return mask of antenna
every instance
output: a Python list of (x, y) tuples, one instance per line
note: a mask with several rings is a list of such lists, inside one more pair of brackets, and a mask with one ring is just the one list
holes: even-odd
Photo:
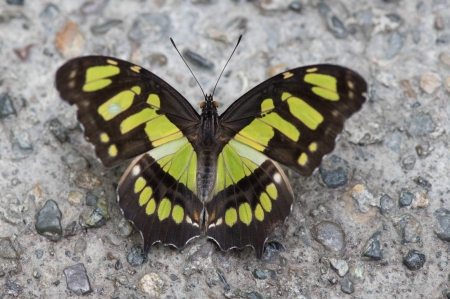
[(200, 88), (203, 94), (205, 99), (206, 99), (206, 96), (199, 82), (195, 76), (193, 72), (185, 60), (176, 46), (172, 38), (170, 38), (171, 41), (174, 47), (186, 65), (190, 71)]
[(241, 40), (242, 36), (243, 35), (240, 35), (235, 47), (230, 56), (221, 72), (217, 81), (215, 85), (213, 90), (212, 97), (214, 96), (214, 93), (218, 83), (227, 65), (231, 59), (231, 58), (233, 55)]

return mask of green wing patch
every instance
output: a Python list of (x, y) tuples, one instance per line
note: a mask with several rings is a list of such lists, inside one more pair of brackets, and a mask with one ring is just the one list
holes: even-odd
[(224, 133), (224, 139), (233, 138), (263, 153), (273, 159), (293, 169), (300, 174), (308, 177), (320, 164), (323, 156), (331, 152), (334, 147), (336, 138), (343, 128), (344, 121), (354, 113), (360, 109), (365, 100), (364, 94), (367, 90), (367, 85), (364, 79), (354, 72), (346, 68), (333, 65), (316, 65), (291, 70), (271, 78), (254, 88), (231, 105), (220, 117), (220, 124)]
[(96, 153), (105, 166), (111, 167), (170, 141), (194, 134), (199, 121), (199, 116), (189, 103), (173, 88), (154, 74), (134, 64), (111, 57), (89, 56), (74, 59), (68, 62), (57, 71), (56, 78), (56, 87), (60, 93), (62, 98), (71, 104), (76, 104), (78, 109), (78, 118), (84, 128), (86, 139), (94, 144)]
[(140, 231), (144, 239), (144, 250), (148, 251), (151, 245), (158, 242), (168, 245), (172, 245), (178, 248), (183, 248), (188, 241), (200, 235), (203, 219), (203, 206), (196, 194), (196, 171), (197, 163), (196, 154), (190, 142), (184, 137), (179, 139), (166, 143), (135, 159), (128, 168), (120, 181), (118, 189), (118, 203), (126, 218), (134, 223), (135, 227)]

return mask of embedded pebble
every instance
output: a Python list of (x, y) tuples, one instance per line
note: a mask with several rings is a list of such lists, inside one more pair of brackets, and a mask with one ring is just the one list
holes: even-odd
[(107, 21), (103, 23), (98, 25), (94, 25), (90, 27), (91, 32), (94, 34), (103, 34), (107, 33), (110, 29), (119, 25), (122, 24), (122, 20), (114, 19), (110, 19), (112, 20), (107, 20)]
[(302, 10), (302, 4), (301, 2), (293, 1), (295, 2), (291, 2), (289, 6), (289, 9), (298, 13), (300, 13)]
[(195, 65), (202, 68), (211, 70), (212, 69), (214, 68), (214, 63), (205, 58), (198, 54), (188, 49), (183, 51), (183, 57), (184, 57), (194, 65)]
[(410, 206), (414, 198), (414, 194), (408, 191), (401, 191), (399, 199), (399, 206), (401, 207)]
[(423, 112), (419, 112), (412, 115), (408, 118), (406, 122), (407, 124), (407, 129), (408, 133), (412, 136), (422, 136), (435, 131), (436, 125), (433, 121), (431, 117), (427, 114)]
[(107, 234), (106, 233), (105, 237), (108, 242), (113, 245), (118, 246), (122, 243), (122, 239), (118, 237), (118, 236), (111, 232)]
[(120, 270), (123, 269), (123, 265), (120, 259), (119, 259), (115, 262), (114, 267), (116, 270)]
[(342, 228), (337, 224), (333, 222), (329, 221), (323, 221), (313, 226), (311, 233), (312, 237), (318, 242), (323, 245), (326, 250), (331, 251), (338, 251), (342, 250), (345, 246), (345, 234)]
[(364, 283), (365, 279), (364, 273), (365, 271), (365, 263), (363, 262), (357, 262), (350, 270), (349, 274), (353, 282), (360, 283), (360, 284)]
[(439, 56), (439, 59), (442, 64), (443, 65), (450, 68), (450, 53), (448, 52), (441, 52)]
[(76, 177), (74, 181), (75, 185), (79, 187), (79, 188), (92, 190), (100, 186), (102, 183), (94, 174), (86, 172), (83, 172)]
[(388, 40), (388, 45), (386, 53), (386, 60), (390, 60), (396, 57), (400, 51), (403, 46), (404, 41), (403, 40), (403, 36), (395, 30), (390, 36)]
[(450, 210), (443, 208), (438, 208), (433, 214), (437, 220), (439, 225), (439, 229), (435, 229), (435, 232), (440, 239), (444, 241), (450, 242)]
[(89, 163), (86, 159), (76, 152), (71, 152), (68, 154), (63, 156), (62, 159), (65, 164), (71, 169), (76, 171), (86, 169), (89, 167)]
[(153, 67), (153, 65), (160, 66), (160, 67), (166, 65), (168, 60), (166, 56), (164, 54), (160, 53), (154, 53), (149, 56), (150, 63)]
[(38, 249), (34, 251), (35, 254), (37, 259), (41, 259), (42, 258), (44, 254), (44, 250), (40, 249)]
[(415, 243), (420, 242), (421, 238), (420, 235), (422, 231), (422, 227), (419, 221), (410, 214), (404, 214), (404, 215), (392, 217), (393, 225), (396, 230), (398, 235), (402, 238), (402, 243)]
[(12, 5), (16, 5), (23, 6), (25, 1), (26, 0), (7, 0), (7, 2), (6, 0), (7, 4)]
[(411, 207), (416, 209), (419, 208), (424, 208), (428, 207), (429, 201), (429, 199), (424, 193), (420, 192), (416, 192), (414, 198), (412, 202)]
[(118, 224), (118, 231), (119, 235), (124, 237), (128, 237), (132, 234), (133, 230), (133, 225), (127, 220), (123, 218), (122, 217)]
[(413, 168), (415, 164), (416, 160), (415, 156), (411, 155), (410, 155), (406, 157), (402, 160), (402, 165), (405, 170), (409, 170), (413, 169)]
[(85, 239), (84, 238), (80, 236), (75, 243), (74, 248), (74, 252), (77, 253), (81, 253), (85, 251), (87, 247), (87, 243)]
[(346, 38), (348, 35), (348, 33), (342, 22), (331, 10), (328, 5), (323, 2), (319, 2), (318, 6), (319, 13), (326, 24), (328, 30), (335, 38), (342, 39)]
[(36, 220), (35, 227), (38, 233), (52, 241), (59, 241), (62, 237), (62, 229), (61, 222), (62, 214), (56, 202), (52, 200), (48, 200), (42, 208), (36, 215)]
[(371, 192), (365, 186), (361, 184), (356, 184), (349, 192), (350, 196), (357, 202), (359, 211), (363, 213), (365, 213), (369, 212), (370, 208), (372, 205), (376, 205), (375, 202), (375, 198)]
[(157, 41), (166, 36), (170, 23), (170, 19), (166, 16), (161, 14), (153, 13), (145, 13), (140, 15), (134, 20), (131, 28), (127, 35), (129, 39), (135, 42), (140, 42), (145, 39), (147, 39), (151, 42)]
[(62, 143), (66, 142), (68, 140), (68, 136), (67, 129), (63, 126), (59, 120), (55, 118), (55, 119), (50, 120), (49, 125), (49, 129), (50, 131), (54, 136), (56, 138)]
[(336, 188), (345, 185), (347, 182), (350, 168), (349, 163), (345, 160), (333, 154), (329, 159), (324, 160), (319, 168), (319, 170), (322, 180), (328, 188)]
[(72, 221), (65, 227), (64, 232), (64, 236), (67, 237), (76, 235), (77, 231), (77, 225), (76, 221)]
[(10, 238), (8, 237), (4, 237), (6, 238), (0, 238), (0, 257), (7, 259), (19, 259), (20, 257), (19, 253), (17, 252), (12, 243)]
[[(447, 77), (444, 82), (444, 86), (446, 90), (446, 91), (450, 93), (450, 77)], [(1, 113), (0, 115), (1, 117)]]
[(384, 145), (390, 149), (392, 151), (396, 153), (399, 153), (402, 142), (402, 138), (403, 138), (402, 134), (399, 132), (394, 132), (390, 134), (387, 134), (385, 138)]
[(107, 199), (103, 197), (98, 200), (97, 206), (89, 217), (85, 222), (85, 225), (88, 227), (98, 228), (106, 224), (106, 222), (110, 219), (110, 215), (108, 211), (108, 204)]
[(92, 0), (84, 2), (80, 9), (81, 13), (86, 14), (84, 15), (93, 14), (97, 14), (103, 11), (109, 2), (109, 0)]
[(84, 196), (84, 194), (80, 192), (76, 191), (70, 191), (68, 195), (67, 200), (68, 201), (70, 205), (80, 205)]
[(337, 271), (339, 276), (342, 277), (344, 277), (347, 273), (349, 269), (348, 263), (344, 260), (334, 258), (330, 258), (330, 265)]
[(265, 270), (267, 269), (262, 270), (258, 269), (254, 269), (254, 270), (252, 273), (254, 278), (262, 280), (270, 278), (271, 279), (275, 279), (276, 275), (276, 272), (272, 270)]
[(3, 289), (6, 294), (15, 298), (19, 297), (20, 293), (21, 295), (23, 291), (23, 287), (18, 283), (12, 280), (6, 280), (6, 281), (3, 286)]
[(347, 294), (351, 294), (355, 291), (353, 282), (352, 282), (348, 276), (346, 276), (341, 282), (341, 288), (342, 292), (346, 293)]
[(89, 206), (96, 206), (98, 201), (98, 197), (93, 194), (89, 192), (86, 195), (86, 205)]
[(145, 253), (140, 245), (138, 245), (136, 244), (132, 246), (131, 250), (127, 255), (127, 260), (130, 265), (134, 267), (138, 266), (146, 262), (147, 262), (148, 258), (147, 253)]
[(420, 86), (423, 91), (428, 94), (432, 94), (441, 86), (442, 82), (441, 78), (436, 74), (432, 73), (422, 74), (420, 81)]
[(87, 294), (93, 291), (90, 284), (84, 265), (85, 264), (79, 263), (64, 269), (64, 273), (66, 277), (67, 288), (74, 293), (79, 296)]
[(151, 272), (146, 274), (139, 280), (138, 285), (139, 289), (144, 293), (151, 297), (152, 298), (159, 298), (161, 294), (165, 284), (164, 280), (157, 273)]
[(431, 183), (429, 183), (426, 179), (421, 176), (419, 176), (414, 179), (414, 180), (417, 184), (425, 188), (430, 189), (432, 187)]
[(367, 257), (373, 260), (380, 260), (384, 257), (383, 256), (379, 239), (381, 235), (381, 231), (377, 231), (377, 232), (373, 234), (369, 240), (368, 240), (363, 248), (363, 251), (362, 256)]
[(12, 101), (12, 100), (8, 93), (3, 93), (1, 94), (0, 95), (0, 118), (3, 118), (9, 116), (7, 115), (17, 114), (13, 104)]
[(17, 127), (16, 127), (11, 130), (10, 139), (13, 146), (13, 150), (16, 146), (22, 150), (29, 151), (27, 150), (32, 150), (33, 148), (28, 131), (22, 129)]
[(62, 56), (63, 58), (67, 59), (79, 56), (82, 54), (85, 43), (85, 40), (83, 35), (79, 29), (77, 24), (72, 22), (68, 22), (61, 31), (57, 33), (55, 41), (56, 47)]
[(267, 242), (264, 246), (264, 250), (263, 254), (262, 261), (266, 262), (270, 262), (278, 258), (280, 252), (284, 252), (285, 250), (284, 246), (281, 243), (274, 241), (270, 242)]
[(425, 255), (416, 250), (413, 249), (412, 248), (404, 258), (403, 260), (403, 264), (410, 270), (414, 271), (419, 269), (423, 267), (424, 263), (426, 262), (426, 258)]
[(381, 196), (380, 201), (380, 211), (382, 215), (387, 215), (395, 206), (395, 201), (389, 196), (385, 194)]

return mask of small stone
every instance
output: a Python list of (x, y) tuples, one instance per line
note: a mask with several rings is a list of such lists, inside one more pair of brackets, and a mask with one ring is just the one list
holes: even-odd
[(89, 206), (96, 206), (98, 201), (98, 197), (93, 194), (89, 192), (86, 195), (86, 205)]
[(348, 263), (344, 260), (334, 258), (330, 258), (330, 265), (337, 271), (339, 276), (342, 277), (344, 277), (347, 273), (349, 269)]
[[(444, 86), (446, 90), (446, 91), (450, 93), (450, 77), (447, 77), (444, 82)], [(1, 117), (1, 112), (0, 115)]]
[(123, 269), (123, 265), (120, 259), (119, 259), (115, 262), (114, 267), (116, 270), (120, 270)]
[(10, 296), (16, 298), (23, 293), (23, 287), (18, 283), (14, 281), (10, 280), (6, 280), (6, 281), (3, 286), (3, 292), (4, 292)]
[(205, 58), (198, 54), (188, 49), (184, 51), (183, 52), (183, 56), (189, 61), (193, 64), (199, 67), (210, 70), (214, 68), (214, 63)]
[(295, 12), (300, 13), (302, 10), (302, 3), (295, 1), (293, 2), (291, 2), (289, 6), (289, 9)]
[(92, 1), (87, 1), (84, 3), (83, 4), (80, 9), (81, 13), (85, 15), (94, 14), (98, 14), (104, 10), (104, 9), (107, 5), (109, 1), (110, 0), (90, 0)]
[(448, 52), (442, 52), (441, 54), (440, 52), (439, 59), (442, 64), (443, 65), (449, 68), (450, 68), (450, 53)]
[(355, 291), (353, 282), (346, 276), (341, 282), (341, 289), (344, 293), (348, 294), (352, 294)]
[(392, 217), (393, 225), (396, 230), (398, 235), (402, 238), (402, 243), (418, 243), (421, 239), (420, 235), (422, 231), (422, 227), (419, 221), (410, 214), (403, 214), (405, 215)]
[(433, 214), (437, 220), (439, 225), (439, 228), (435, 230), (435, 232), (440, 239), (447, 242), (450, 242), (450, 210), (443, 208), (438, 208)]
[(94, 34), (103, 34), (107, 33), (110, 29), (119, 25), (122, 24), (122, 20), (114, 19), (110, 19), (112, 20), (107, 20), (107, 21), (103, 23), (98, 25), (94, 25), (90, 27), (91, 32)]
[(414, 179), (414, 180), (417, 184), (425, 188), (430, 189), (432, 187), (431, 183), (430, 183), (424, 178), (420, 176), (419, 176)]
[(401, 207), (410, 206), (414, 198), (414, 194), (408, 191), (401, 191), (399, 199), (399, 206)]
[(170, 25), (170, 19), (166, 16), (161, 14), (155, 13), (145, 13), (140, 15), (134, 20), (130, 30), (127, 35), (130, 40), (138, 43), (147, 38), (150, 42), (155, 42), (161, 39), (166, 36)]
[(351, 268), (349, 274), (353, 282), (360, 283), (360, 284), (364, 283), (365, 279), (364, 273), (365, 271), (365, 263), (363, 262), (357, 262), (356, 265)]
[(59, 241), (62, 237), (62, 227), (60, 222), (62, 217), (62, 214), (56, 202), (52, 200), (48, 200), (42, 208), (36, 215), (36, 222), (35, 227), (38, 233), (52, 241)]
[(119, 221), (118, 226), (118, 231), (119, 235), (124, 237), (128, 237), (132, 234), (133, 230), (133, 225), (127, 220), (123, 218)]
[(363, 213), (368, 213), (372, 205), (376, 205), (375, 200), (375, 198), (371, 192), (365, 186), (361, 184), (357, 184), (349, 191), (349, 195), (357, 202), (359, 211)]
[(327, 4), (323, 2), (319, 2), (318, 6), (319, 13), (326, 24), (328, 30), (335, 38), (342, 39), (346, 38), (348, 35), (348, 33), (342, 22), (331, 10)]
[(75, 205), (80, 205), (84, 196), (84, 194), (80, 192), (76, 191), (70, 191), (68, 195), (67, 201), (68, 201), (70, 205), (74, 206)]
[(414, 198), (412, 202), (411, 207), (416, 209), (419, 208), (424, 208), (428, 207), (429, 201), (428, 197), (423, 193), (421, 192), (416, 192)]
[(17, 252), (12, 243), (10, 238), (8, 237), (4, 237), (6, 238), (0, 238), (0, 257), (7, 259), (19, 259), (20, 257), (19, 253)]
[(169, 278), (173, 281), (176, 281), (180, 278), (178, 276), (174, 274), (170, 274)]
[(263, 254), (262, 261), (269, 263), (278, 258), (280, 252), (284, 252), (285, 250), (284, 246), (281, 243), (274, 241), (270, 242), (265, 243), (264, 248)]
[(83, 172), (76, 177), (74, 181), (75, 185), (77, 185), (79, 188), (92, 190), (100, 186), (102, 183), (94, 174), (86, 172)]
[(160, 66), (158, 67), (164, 66), (166, 65), (168, 60), (166, 56), (164, 54), (160, 53), (154, 53), (149, 56), (150, 64), (150, 65), (155, 66)]
[(129, 282), (127, 276), (123, 275), (120, 275), (116, 277), (115, 280), (118, 284), (124, 286), (128, 284)]
[(17, 113), (12, 102), (12, 100), (8, 93), (3, 93), (1, 94), (0, 95), (0, 118), (4, 118), (8, 116), (13, 114), (17, 114)]
[(436, 16), (435, 15), (434, 26), (436, 30), (443, 30), (445, 28), (444, 23), (442, 16), (438, 16), (440, 15)]
[(414, 167), (416, 160), (415, 156), (411, 155), (405, 157), (402, 161), (403, 168), (406, 170), (410, 170)]
[(34, 251), (35, 254), (37, 259), (41, 259), (43, 257), (44, 251), (45, 250), (39, 249), (38, 249)]
[(83, 263), (79, 263), (64, 269), (64, 273), (66, 277), (67, 287), (70, 291), (74, 292), (78, 296), (84, 295), (92, 292), (92, 289)]
[(122, 239), (118, 237), (118, 236), (111, 232), (106, 235), (105, 236), (106, 240), (111, 244), (117, 246), (118, 246), (122, 243)]
[(390, 149), (392, 151), (396, 153), (399, 153), (402, 142), (402, 137), (403, 139), (402, 133), (398, 132), (393, 132), (391, 133), (386, 135), (384, 145)]
[(62, 56), (62, 57), (67, 59), (76, 57), (81, 55), (85, 44), (85, 40), (83, 35), (79, 29), (76, 23), (68, 22), (61, 31), (57, 33), (55, 41), (56, 47)]
[(13, 50), (14, 52), (21, 61), (26, 61), (29, 55), (31, 49), (34, 45), (35, 44), (30, 44), (22, 48), (14, 48)]
[(422, 75), (420, 81), (420, 86), (423, 91), (428, 94), (432, 94), (441, 86), (442, 82), (441, 78), (436, 74), (431, 73), (427, 73)]
[(33, 272), (33, 274), (32, 274), (34, 278), (39, 279), (43, 276), (42, 275), (38, 269), (34, 269)]
[(263, 280), (268, 278), (273, 279), (275, 279), (276, 275), (276, 272), (272, 270), (265, 270), (255, 269), (253, 272), (253, 277), (257, 279)]
[(403, 262), (403, 263), (409, 270), (414, 271), (419, 269), (423, 267), (423, 266), (426, 261), (426, 259), (425, 255), (416, 250), (411, 249), (413, 250), (409, 250), (408, 254), (404, 257)]
[(406, 121), (407, 123), (407, 129), (408, 133), (412, 136), (423, 136), (428, 134), (434, 132), (436, 125), (433, 121), (431, 117), (427, 114), (423, 112), (419, 112), (414, 114)]
[(378, 231), (372, 235), (370, 239), (366, 242), (365, 247), (364, 245), (362, 256), (367, 257), (373, 260), (381, 260), (383, 257), (381, 247), (379, 240), (379, 238), (381, 235), (381, 231)]
[(347, 182), (350, 168), (349, 163), (345, 160), (333, 154), (329, 159), (324, 160), (319, 168), (319, 170), (322, 180), (328, 188), (336, 188), (345, 185)]
[(87, 243), (85, 239), (84, 238), (80, 236), (77, 240), (74, 246), (74, 252), (77, 253), (81, 253), (85, 251), (87, 247)]
[(338, 251), (342, 250), (345, 246), (345, 234), (342, 228), (337, 224), (333, 222), (329, 221), (323, 221), (313, 226), (311, 233), (312, 237), (318, 242), (323, 245), (326, 250), (331, 251)]
[(15, 146), (18, 146), (21, 150), (25, 150), (25, 151), (34, 149), (31, 142), (29, 133), (25, 130), (16, 127), (11, 130), (11, 132), (10, 139), (14, 149)]
[(385, 194), (381, 196), (380, 201), (380, 211), (382, 215), (387, 215), (395, 206), (395, 202), (392, 198)]
[(25, 1), (23, 0), (7, 0), (7, 2), (6, 0), (7, 4), (12, 5), (16, 5), (23, 6)]
[(77, 231), (77, 225), (76, 221), (72, 221), (65, 227), (64, 232), (64, 236), (67, 237), (76, 235)]
[(50, 120), (49, 125), (49, 129), (52, 134), (62, 143), (66, 142), (68, 140), (68, 136), (67, 129), (63, 126), (59, 120), (55, 118), (55, 119)]
[(86, 169), (90, 166), (88, 160), (83, 157), (79, 154), (75, 152), (72, 152), (62, 157), (62, 161), (71, 169), (77, 171), (81, 170)]
[(127, 260), (130, 265), (134, 267), (141, 265), (146, 262), (147, 262), (148, 256), (147, 258), (147, 253), (145, 253), (140, 245), (135, 244), (135, 245), (132, 246), (131, 250), (127, 255)]
[(404, 39), (402, 35), (396, 31), (394, 31), (390, 36), (388, 41), (388, 45), (386, 53), (386, 60), (390, 60), (396, 57), (400, 51), (403, 45), (404, 41)]
[(103, 226), (110, 219), (110, 215), (108, 211), (108, 206), (107, 199), (105, 198), (100, 198), (98, 202), (97, 206), (92, 213), (89, 218), (85, 221), (85, 225), (88, 227), (93, 227), (97, 228)]
[(151, 272), (146, 274), (139, 280), (138, 285), (139, 289), (150, 297), (153, 298), (159, 298), (164, 287), (165, 283), (162, 279), (157, 273)]

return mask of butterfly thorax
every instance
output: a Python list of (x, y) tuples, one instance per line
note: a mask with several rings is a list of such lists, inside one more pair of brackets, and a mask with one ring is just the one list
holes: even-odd
[(219, 138), (219, 127), (217, 107), (218, 106), (217, 102), (213, 101), (212, 95), (208, 95), (200, 106), (202, 108), (202, 112), (200, 116), (200, 123), (199, 127), (198, 138), (193, 145), (198, 155), (197, 164), (197, 194), (202, 202), (207, 202), (212, 198), (213, 190), (216, 180), (217, 158), (223, 146)]

